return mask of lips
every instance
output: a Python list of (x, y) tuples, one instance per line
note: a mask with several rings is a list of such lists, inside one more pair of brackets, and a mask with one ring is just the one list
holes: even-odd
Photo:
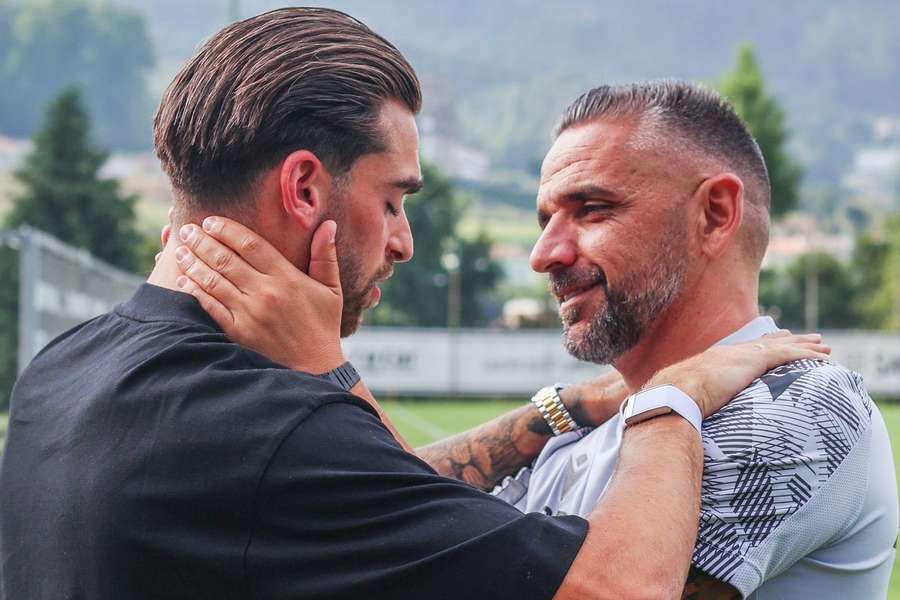
[(561, 294), (557, 296), (558, 299), (561, 304), (569, 301), (573, 299), (581, 294), (594, 288), (601, 284), (600, 282), (596, 282), (586, 286), (566, 290)]
[(589, 269), (584, 269), (579, 272), (573, 271), (568, 271), (552, 274), (550, 284), (550, 289), (560, 304), (562, 304), (575, 298), (581, 294), (604, 284), (606, 280), (604, 273), (598, 268), (594, 267)]

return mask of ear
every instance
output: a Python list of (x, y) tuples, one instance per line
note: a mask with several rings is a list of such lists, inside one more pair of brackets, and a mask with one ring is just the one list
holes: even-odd
[(741, 225), (743, 214), (743, 183), (737, 175), (730, 173), (722, 173), (709, 178), (702, 183), (696, 193), (700, 201), (700, 211), (699, 230), (701, 251), (711, 257), (719, 256), (732, 244)]
[(280, 177), (280, 186), (283, 208), (287, 215), (305, 229), (312, 230), (318, 222), (323, 205), (324, 192), (329, 184), (330, 178), (327, 170), (315, 154), (307, 150), (298, 150), (288, 155), (281, 164)]

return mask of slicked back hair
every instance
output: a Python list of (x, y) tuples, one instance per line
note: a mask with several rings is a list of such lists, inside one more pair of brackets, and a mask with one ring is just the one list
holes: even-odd
[(742, 228), (742, 241), (749, 259), (760, 265), (768, 243), (771, 187), (763, 155), (747, 126), (736, 113), (728, 101), (715, 91), (697, 83), (677, 80), (659, 80), (612, 86), (601, 86), (588, 91), (568, 106), (554, 132), (555, 137), (570, 127), (597, 119), (636, 118), (650, 127), (641, 134), (655, 136), (654, 142), (676, 150), (686, 150), (711, 159), (731, 170), (744, 182), (744, 211)]
[(286, 8), (268, 12), (230, 25), (210, 38), (183, 67), (164, 94), (154, 121), (155, 151), (185, 208), (216, 210), (241, 205), (263, 171), (274, 166), (294, 150), (312, 150), (335, 177), (345, 174), (359, 157), (386, 149), (379, 123), (380, 110), (388, 99), (401, 102), (415, 115), (421, 108), (421, 87), (412, 67), (394, 46), (358, 20), (338, 11), (319, 8)]

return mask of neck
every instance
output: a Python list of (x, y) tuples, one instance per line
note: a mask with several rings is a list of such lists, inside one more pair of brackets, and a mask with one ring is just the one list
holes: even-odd
[(727, 291), (719, 289), (720, 293), (699, 292), (704, 287), (696, 286), (691, 290), (686, 290), (643, 336), (641, 342), (614, 362), (615, 368), (621, 373), (630, 389), (638, 390), (659, 370), (703, 351), (739, 329), (759, 315), (756, 286), (754, 282), (754, 286), (734, 287)]
[(169, 241), (166, 245), (160, 258), (148, 277), (147, 281), (154, 285), (177, 291), (182, 291), (176, 284), (177, 278), (182, 274), (178, 267), (175, 257), (175, 250), (180, 244), (176, 239), (178, 234), (173, 234)]

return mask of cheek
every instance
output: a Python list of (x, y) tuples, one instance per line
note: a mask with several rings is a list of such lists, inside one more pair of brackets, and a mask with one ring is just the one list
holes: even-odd
[(634, 252), (641, 242), (637, 236), (628, 235), (626, 229), (611, 223), (596, 224), (590, 228), (583, 228), (577, 238), (579, 253), (584, 260), (601, 268), (606, 272), (608, 277), (613, 278), (613, 274), (622, 268), (626, 268), (636, 257)]

